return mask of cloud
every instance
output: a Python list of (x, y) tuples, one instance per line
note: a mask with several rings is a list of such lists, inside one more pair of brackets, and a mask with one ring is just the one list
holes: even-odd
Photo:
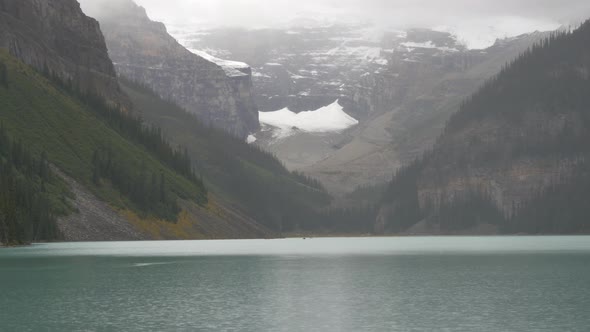
[[(151, 18), (169, 24), (185, 24), (203, 28), (224, 26), (256, 28), (267, 27), (284, 27), (311, 20), (326, 23), (335, 23), (343, 21), (370, 22), (382, 27), (403, 29), (412, 27), (431, 28), (437, 27), (444, 30), (459, 31), (472, 35), (486, 35), (490, 38), (497, 37), (508, 37), (526, 32), (551, 30), (563, 25), (576, 25), (590, 17), (590, 0), (567, 0), (567, 5), (561, 0), (319, 0), (134, 0), (145, 8)], [(96, 14), (101, 12), (107, 2), (124, 2), (130, 0), (80, 0), (84, 9)]]
[(377, 22), (384, 25), (399, 26), (420, 26), (427, 27), (452, 24), (458, 21), (494, 17), (522, 17), (531, 22), (539, 21), (566, 24), (577, 22), (590, 17), (590, 0), (568, 0), (566, 5), (563, 0), (391, 0), (220, 0), (137, 0), (138, 3), (145, 7), (152, 18), (171, 23), (201, 22), (211, 25), (251, 27), (262, 26), (274, 26), (284, 24), (296, 18), (310, 16), (333, 20), (348, 20), (352, 19)]

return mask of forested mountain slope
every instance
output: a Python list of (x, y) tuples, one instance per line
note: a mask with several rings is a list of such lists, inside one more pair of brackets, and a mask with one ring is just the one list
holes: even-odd
[(397, 174), (384, 197), (375, 227), (378, 232), (446, 233), (486, 228), (508, 233), (574, 233), (590, 231), (590, 211), (589, 207), (590, 187), (589, 141), (590, 137), (590, 22), (586, 22), (577, 31), (557, 33), (532, 48), (506, 67), (461, 106), (459, 111), (450, 120), (444, 132), (432, 151)]
[[(192, 172), (189, 159), (179, 151), (169, 146), (155, 129), (143, 127), (140, 121), (131, 116), (105, 106), (100, 99), (78, 95), (71, 88), (51, 81), (3, 51), (0, 55), (0, 70), (3, 83), (0, 89), (0, 117), (7, 135), (37, 158), (42, 155), (46, 161), (88, 189), (101, 200), (107, 202), (114, 208), (129, 212), (142, 218), (158, 218), (175, 224), (181, 212), (180, 199), (204, 206), (207, 202), (207, 192), (202, 183)], [(50, 240), (51, 236), (37, 240)], [(11, 152), (4, 148), (3, 154)]]
[(318, 225), (318, 210), (330, 203), (330, 197), (319, 183), (296, 173), (291, 173), (272, 155), (222, 131), (202, 124), (193, 116), (174, 104), (161, 99), (148, 88), (122, 78), (122, 86), (146, 121), (162, 128), (164, 134), (172, 143), (185, 147), (189, 156), (194, 160), (197, 172), (201, 174), (208, 187), (221, 199), (231, 203), (262, 224), (277, 231), (292, 231), (301, 229), (314, 230)]
[[(0, 120), (2, 124), (0, 162), (3, 172), (0, 211), (0, 242), (7, 244), (51, 240), (110, 240), (268, 237), (299, 228), (313, 228), (319, 217), (318, 210), (329, 203), (329, 196), (317, 182), (287, 171), (273, 156), (221, 131), (204, 126), (193, 116), (171, 103), (165, 102), (148, 89), (130, 82), (121, 90), (106, 51), (106, 47), (95, 21), (83, 15), (75, 0), (51, 6), (52, 20), (41, 34), (28, 33), (45, 23), (43, 4), (27, 0), (20, 3), (1, 3), (2, 16), (10, 16), (11, 23), (2, 34), (8, 42), (0, 48)], [(109, 79), (121, 102), (116, 102), (101, 83), (91, 79), (80, 85), (76, 76), (67, 76), (82, 70)], [(81, 51), (73, 48), (65, 61), (60, 55), (62, 42), (51, 43), (52, 34), (61, 38), (90, 38), (81, 42)], [(15, 47), (29, 44), (40, 45), (47, 50), (46, 58), (36, 61), (42, 54), (34, 47)], [(71, 26), (80, 27), (79, 33), (68, 34)], [(44, 65), (55, 60), (60, 66)], [(91, 60), (106, 58), (108, 63)], [(133, 96), (132, 102), (125, 92)]]
[[(34, 241), (40, 239), (56, 238), (60, 236), (56, 220), (57, 215), (67, 213), (69, 209), (66, 199), (68, 194), (64, 184), (52, 173), (45, 154), (34, 156), (19, 142), (12, 140), (7, 134), (2, 124), (0, 124), (0, 244), (18, 244), (28, 240)], [(2, 86), (6, 86), (3, 78)]]

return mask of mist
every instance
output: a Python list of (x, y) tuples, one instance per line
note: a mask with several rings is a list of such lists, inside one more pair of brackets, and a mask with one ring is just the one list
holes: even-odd
[(446, 1), (432, 0), (278, 0), (170, 0), (164, 2), (160, 0), (137, 0), (137, 3), (145, 7), (152, 18), (168, 23), (179, 24), (199, 23), (210, 26), (259, 27), (285, 26), (300, 18), (311, 18), (333, 22), (354, 20), (370, 22), (384, 26), (403, 28), (408, 27), (424, 27), (428, 28), (443, 25), (459, 25), (463, 22), (476, 22), (483, 19), (486, 25), (509, 19), (520, 20), (531, 26), (565, 25), (574, 24), (590, 16), (590, 0), (569, 0), (566, 5), (561, 0), (520, 0), (516, 1), (464, 0), (450, 0)]

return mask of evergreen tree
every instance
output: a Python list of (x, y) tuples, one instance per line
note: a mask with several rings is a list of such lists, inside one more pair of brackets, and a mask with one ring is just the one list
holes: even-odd
[(96, 185), (102, 185), (102, 179), (106, 180), (124, 195), (127, 196), (134, 205), (145, 214), (150, 214), (156, 217), (172, 222), (176, 221), (180, 208), (177, 203), (175, 195), (170, 190), (166, 184), (166, 179), (163, 172), (149, 174), (144, 164), (137, 166), (132, 163), (121, 156), (114, 155), (111, 148), (108, 147), (100, 150), (95, 150), (93, 154), (93, 179)]
[(0, 243), (7, 245), (28, 243), (34, 241), (59, 239), (55, 216), (59, 214), (47, 190), (47, 185), (55, 186), (57, 181), (51, 172), (45, 152), (39, 158), (35, 157), (19, 142), (14, 142), (7, 134), (4, 128), (0, 123)]
[(0, 84), (5, 87), (8, 87), (8, 70), (6, 64), (5, 64), (2, 62), (0, 62)]

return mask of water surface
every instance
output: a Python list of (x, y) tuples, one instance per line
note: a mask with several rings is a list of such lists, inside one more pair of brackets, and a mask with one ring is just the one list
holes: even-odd
[(588, 331), (590, 321), (590, 237), (418, 237), (414, 238), (357, 238), (221, 241), (84, 243), (45, 244), (0, 250), (0, 331), (184, 331), (207, 330), (252, 331)]

